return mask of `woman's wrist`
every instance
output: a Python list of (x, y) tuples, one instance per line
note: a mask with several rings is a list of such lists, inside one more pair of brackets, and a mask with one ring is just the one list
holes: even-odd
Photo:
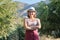
[(40, 27), (36, 26), (34, 26), (38, 29)]
[(32, 26), (31, 28), (34, 30), (38, 28), (37, 26)]
[(27, 27), (26, 30), (33, 30), (33, 28), (29, 27)]

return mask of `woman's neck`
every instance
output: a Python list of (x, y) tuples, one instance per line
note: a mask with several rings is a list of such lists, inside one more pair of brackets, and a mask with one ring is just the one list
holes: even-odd
[(30, 17), (30, 19), (34, 20), (35, 18), (34, 17)]

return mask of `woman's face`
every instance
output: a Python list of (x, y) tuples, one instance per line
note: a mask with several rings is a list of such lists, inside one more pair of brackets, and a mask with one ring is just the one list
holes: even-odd
[(29, 11), (28, 14), (30, 17), (35, 15), (37, 13), (34, 11)]

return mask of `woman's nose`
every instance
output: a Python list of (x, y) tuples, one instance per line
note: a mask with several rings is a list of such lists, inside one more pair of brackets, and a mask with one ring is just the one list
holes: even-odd
[(33, 15), (33, 13), (30, 14)]

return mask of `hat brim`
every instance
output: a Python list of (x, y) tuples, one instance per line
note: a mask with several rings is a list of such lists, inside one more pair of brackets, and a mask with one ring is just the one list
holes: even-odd
[(33, 10), (31, 9), (26, 12), (36, 12), (36, 10)]

